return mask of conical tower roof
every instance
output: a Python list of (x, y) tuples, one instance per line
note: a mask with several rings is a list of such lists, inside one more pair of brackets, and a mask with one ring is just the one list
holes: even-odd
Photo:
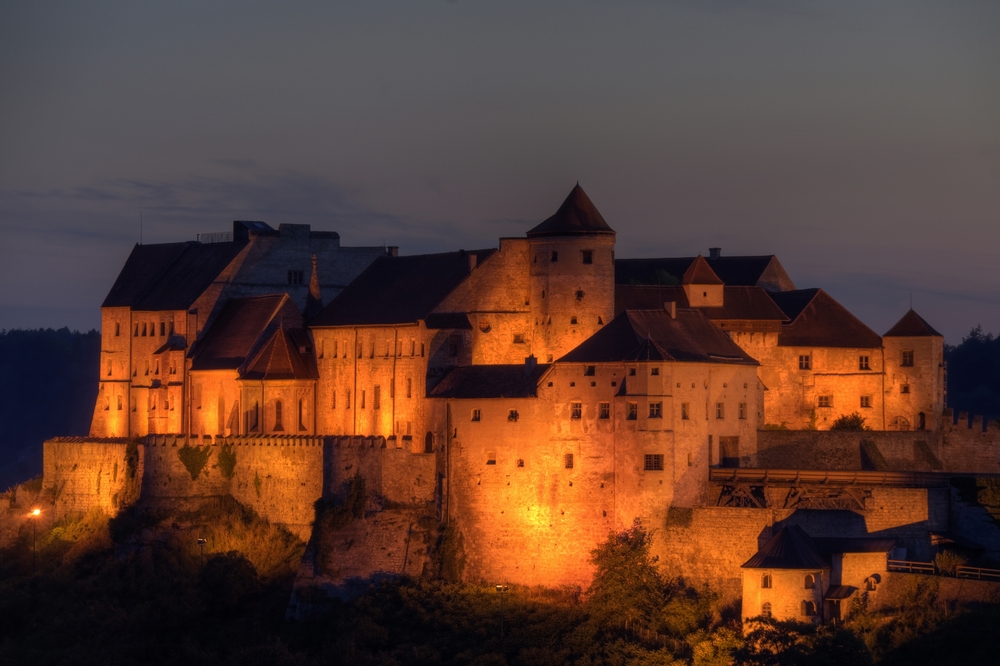
[(781, 569), (804, 570), (829, 568), (829, 564), (819, 552), (812, 538), (800, 527), (796, 525), (782, 527), (750, 560), (743, 564), (741, 568), (764, 569)]
[(911, 308), (883, 337), (943, 337)]
[(615, 233), (606, 222), (578, 182), (555, 214), (527, 232), (527, 237), (590, 235), (614, 235)]
[(720, 285), (724, 284), (702, 255), (698, 255), (685, 272), (681, 280), (681, 284), (712, 285)]

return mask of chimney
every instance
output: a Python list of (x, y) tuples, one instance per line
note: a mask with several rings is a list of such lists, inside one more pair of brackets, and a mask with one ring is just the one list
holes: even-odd
[(532, 354), (525, 358), (525, 374), (527, 375), (531, 373), (535, 369), (537, 365), (537, 358)]
[(468, 256), (469, 267), (469, 271), (472, 272), (477, 266), (478, 258), (475, 253), (469, 253)]
[(712, 261), (719, 259), (721, 255), (721, 248), (717, 247), (712, 247), (714, 248), (709, 248), (710, 253), (709, 260)]
[(675, 300), (670, 302), (665, 302), (664, 307), (665, 311), (669, 314), (672, 319), (676, 319), (676, 304)]

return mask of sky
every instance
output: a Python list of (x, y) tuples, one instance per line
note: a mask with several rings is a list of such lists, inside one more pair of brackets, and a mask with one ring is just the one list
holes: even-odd
[(48, 327), (98, 328), (101, 304), (135, 242), (152, 243), (193, 240), (198, 233), (229, 230), (234, 218), (296, 223), (340, 232), (343, 245), (398, 245), (401, 255), (496, 246), (500, 236), (518, 236), (554, 212), (578, 180), (617, 234), (617, 257), (692, 256), (717, 245), (725, 255), (776, 254), (798, 287), (821, 287), (881, 334), (912, 306), (954, 345), (976, 325), (1000, 332), (1000, 2), (978, 1), (819, 2), (710, 0), (535, 1), (191, 2), (0, 2), (0, 329)]

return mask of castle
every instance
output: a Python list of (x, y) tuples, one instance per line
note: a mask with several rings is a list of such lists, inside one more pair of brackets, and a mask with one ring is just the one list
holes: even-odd
[[(338, 236), (303, 226), (240, 222), (217, 242), (135, 246), (103, 305), (100, 389), (89, 438), (46, 442), (45, 481), (65, 514), (98, 505), (111, 513), (138, 496), (151, 503), (229, 494), (308, 537), (314, 500), (341, 492), (346, 481), (360, 473), (372, 491), (395, 504), (420, 508), (460, 534), (465, 577), (547, 585), (585, 585), (590, 576), (589, 552), (612, 531), (628, 527), (637, 518), (658, 530), (656, 551), (663, 562), (694, 579), (734, 579), (743, 561), (794, 517), (796, 505), (777, 499), (772, 481), (742, 481), (717, 474), (767, 466), (766, 460), (793, 460), (797, 468), (817, 467), (812, 451), (826, 451), (832, 464), (865, 448), (855, 440), (819, 440), (839, 417), (860, 412), (885, 451), (898, 449), (902, 467), (938, 460), (937, 470), (998, 472), (992, 431), (965, 436), (946, 412), (943, 337), (911, 309), (881, 337), (820, 289), (797, 289), (775, 256), (727, 257), (714, 247), (707, 258), (615, 259), (615, 233), (578, 184), (554, 214), (518, 238), (501, 238), (497, 248), (411, 256), (383, 247), (341, 248)], [(933, 518), (940, 486), (915, 482), (888, 489), (875, 480), (860, 496), (833, 493), (830, 507), (796, 494), (799, 510), (827, 508), (873, 512), (859, 536), (878, 531), (921, 553)], [(857, 526), (832, 522), (817, 531), (859, 538)], [(726, 553), (705, 554), (705, 533), (734, 545)], [(922, 510), (924, 527), (906, 532)]]

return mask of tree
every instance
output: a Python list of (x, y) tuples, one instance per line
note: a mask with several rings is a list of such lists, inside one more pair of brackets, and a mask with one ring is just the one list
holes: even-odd
[(776, 620), (772, 618), (757, 617), (749, 620), (743, 644), (733, 652), (735, 666), (813, 666), (817, 665), (860, 666), (871, 666), (872, 658), (868, 649), (860, 638), (848, 629), (789, 621)]
[(640, 520), (636, 518), (631, 528), (609, 535), (608, 539), (592, 551), (590, 561), (598, 568), (588, 591), (589, 603), (595, 614), (633, 620), (648, 625), (651, 618), (655, 617), (666, 601), (665, 584), (650, 553), (652, 537), (642, 526)]
[(854, 412), (848, 415), (843, 415), (835, 420), (830, 429), (834, 431), (867, 431), (871, 428), (865, 425), (865, 418), (858, 412)]

